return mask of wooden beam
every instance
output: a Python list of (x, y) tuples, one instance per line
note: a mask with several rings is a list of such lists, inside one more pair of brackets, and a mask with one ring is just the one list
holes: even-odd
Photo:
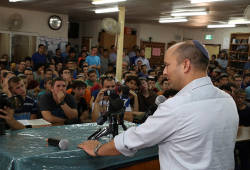
[(118, 21), (120, 24), (120, 33), (118, 37), (117, 49), (117, 53), (116, 70), (116, 78), (120, 83), (122, 79), (122, 65), (123, 48), (124, 44), (123, 46), (124, 40), (124, 33), (125, 17), (125, 7), (119, 7), (119, 21)]

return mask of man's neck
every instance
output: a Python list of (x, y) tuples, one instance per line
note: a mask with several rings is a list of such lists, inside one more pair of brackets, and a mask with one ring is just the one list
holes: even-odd
[(193, 72), (192, 74), (186, 75), (184, 81), (183, 79), (183, 84), (181, 90), (183, 88), (194, 80), (204, 77), (208, 76), (207, 75), (207, 73), (199, 72)]

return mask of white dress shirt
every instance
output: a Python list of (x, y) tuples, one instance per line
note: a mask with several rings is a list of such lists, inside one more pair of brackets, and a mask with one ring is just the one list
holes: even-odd
[(239, 120), (236, 106), (234, 101), (231, 96), (217, 88), (213, 85), (209, 77), (202, 77), (204, 78), (196, 79), (187, 85), (174, 97), (167, 100), (163, 103), (159, 105), (154, 115), (149, 117), (145, 122), (139, 126), (130, 128), (126, 131), (118, 135), (114, 138), (115, 146), (117, 150), (126, 156), (133, 156), (138, 149), (152, 146), (158, 144), (159, 150), (159, 157), (161, 169), (166, 170), (234, 170), (234, 149)]
[(142, 57), (140, 57), (136, 59), (135, 64), (137, 65), (138, 60), (141, 60), (142, 61), (142, 65), (146, 65), (147, 66), (147, 70), (148, 70), (152, 69), (150, 67), (149, 60), (148, 59), (144, 57), (145, 58)]

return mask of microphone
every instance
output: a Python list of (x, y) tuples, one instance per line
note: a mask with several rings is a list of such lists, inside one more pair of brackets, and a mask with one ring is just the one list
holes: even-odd
[(165, 96), (161, 95), (160, 95), (156, 97), (155, 102), (155, 103), (157, 106), (162, 103), (166, 101), (167, 99)]
[(64, 150), (66, 150), (68, 148), (69, 142), (67, 139), (63, 139), (59, 140), (59, 139), (48, 138), (47, 140), (48, 144), (49, 145), (57, 147), (59, 147), (59, 149)]
[(167, 99), (165, 96), (161, 95), (160, 95), (156, 97), (155, 102), (156, 103), (154, 103), (150, 106), (149, 107), (142, 118), (140, 117), (141, 118), (137, 117), (137, 118), (135, 117), (133, 121), (135, 123), (141, 123), (145, 122), (148, 117), (154, 114), (154, 113), (157, 109), (159, 104), (160, 104), (166, 101)]

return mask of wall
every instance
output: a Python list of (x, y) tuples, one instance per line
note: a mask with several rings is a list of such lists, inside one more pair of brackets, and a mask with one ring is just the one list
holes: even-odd
[[(238, 27), (234, 28), (229, 28), (211, 29), (184, 29), (183, 36), (184, 38), (191, 39), (195, 39), (200, 41), (205, 44), (221, 44), (221, 48), (224, 49), (229, 49), (229, 46), (231, 33), (248, 33), (250, 32), (250, 28), (248, 27)], [(206, 34), (210, 34), (213, 36), (213, 40), (205, 40), (204, 38)]]
[[(167, 44), (168, 42), (173, 41), (181, 41), (183, 37), (183, 29), (178, 27), (175, 27), (167, 25), (162, 25), (142, 24), (134, 24), (126, 23), (125, 26), (130, 27), (136, 30), (137, 32), (137, 45), (140, 45), (140, 41), (142, 40), (144, 41), (148, 41), (150, 36), (151, 38), (152, 36), (152, 41), (157, 42), (162, 42)], [(98, 45), (98, 34), (101, 30), (101, 20), (94, 20), (96, 21), (85, 22), (81, 22), (80, 25), (80, 37), (84, 36), (93, 37), (92, 41), (92, 45)], [(72, 43), (78, 42), (81, 40), (74, 39), (73, 38)]]
[(7, 34), (0, 33), (0, 58), (1, 56), (1, 55), (5, 54), (10, 55), (10, 52), (9, 47), (10, 49), (9, 35)]
[[(173, 41), (181, 41), (187, 39), (195, 39), (200, 41), (205, 44), (221, 44), (221, 49), (228, 49), (229, 45), (230, 37), (231, 33), (242, 32), (250, 32), (250, 27), (231, 28), (211, 29), (200, 29), (180, 27), (172, 26), (168, 24), (161, 24), (163, 25), (155, 24), (156, 25), (150, 24), (135, 24), (127, 23), (124, 25), (136, 29), (137, 33), (137, 45), (140, 45), (140, 40), (148, 41), (150, 36), (152, 37), (152, 41), (157, 42), (161, 42), (166, 43)], [(94, 20), (96, 21), (84, 22), (80, 22), (80, 37), (84, 36), (88, 36), (93, 37), (92, 41), (92, 45), (98, 45), (98, 34), (101, 30), (101, 20)], [(205, 40), (204, 38), (207, 33), (213, 35), (213, 40)], [(75, 43), (80, 42), (80, 39), (75, 39), (71, 41)]]
[(9, 31), (8, 21), (11, 14), (17, 13), (22, 15), (23, 19), (23, 27), (19, 30), (17, 32), (31, 33), (32, 34), (40, 36), (44, 36), (52, 38), (61, 38), (68, 39), (68, 17), (67, 15), (57, 14), (56, 15), (59, 15), (62, 19), (63, 23), (61, 29), (56, 31), (49, 28), (48, 24), (48, 20), (49, 16), (54, 15), (55, 15), (54, 13), (40, 12), (36, 11), (19, 9), (3, 7), (0, 7), (0, 31)]

